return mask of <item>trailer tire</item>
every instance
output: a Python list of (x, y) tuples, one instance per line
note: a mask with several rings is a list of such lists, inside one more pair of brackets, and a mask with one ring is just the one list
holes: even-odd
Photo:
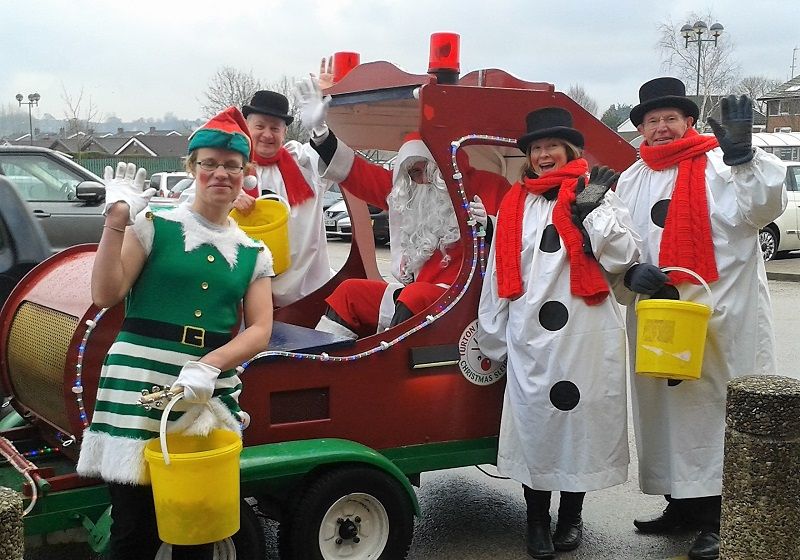
[(247, 501), (243, 499), (240, 505), (240, 530), (230, 538), (236, 550), (236, 560), (263, 560), (266, 556), (266, 544), (263, 529), (258, 516), (253, 508)]
[(337, 560), (344, 557), (353, 560), (367, 559), (398, 560), (406, 557), (413, 535), (413, 507), (405, 488), (392, 476), (377, 469), (358, 466), (341, 468), (325, 473), (311, 483), (300, 499), (288, 525), (291, 551), (298, 558), (313, 560)]

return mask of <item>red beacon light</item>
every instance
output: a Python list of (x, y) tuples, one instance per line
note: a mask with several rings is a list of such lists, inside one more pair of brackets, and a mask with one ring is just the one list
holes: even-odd
[(435, 75), (438, 83), (447, 84), (453, 84), (457, 83), (460, 71), (460, 37), (457, 33), (442, 32), (431, 34), (428, 73)]
[(338, 82), (353, 69), (360, 64), (360, 54), (355, 52), (336, 52), (333, 56), (333, 79), (334, 83)]

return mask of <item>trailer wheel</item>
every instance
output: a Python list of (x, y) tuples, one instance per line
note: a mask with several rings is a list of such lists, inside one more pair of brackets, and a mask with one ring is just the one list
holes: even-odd
[(346, 558), (350, 560), (396, 560), (405, 558), (413, 536), (413, 511), (411, 502), (404, 488), (391, 475), (375, 469), (363, 467), (351, 467), (335, 470), (323, 475), (312, 483), (300, 499), (289, 523), (290, 546), (293, 554), (298, 558), (314, 560), (337, 560)]
[[(262, 528), (258, 518), (252, 506), (246, 501), (242, 499), (240, 507), (240, 530), (232, 536), (214, 544), (214, 560), (263, 560), (266, 556), (266, 545)], [(155, 560), (171, 560), (172, 554), (171, 545), (163, 543), (156, 554)]]

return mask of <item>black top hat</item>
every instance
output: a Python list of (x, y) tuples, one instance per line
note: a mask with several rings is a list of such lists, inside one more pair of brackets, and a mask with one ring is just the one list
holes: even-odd
[(696, 122), (699, 116), (699, 107), (686, 96), (685, 85), (681, 80), (671, 77), (660, 77), (644, 83), (639, 90), (640, 103), (631, 109), (630, 116), (633, 125), (638, 127), (643, 121), (644, 115), (651, 110), (662, 108), (677, 108), (683, 111), (686, 116), (692, 116)]
[(242, 108), (242, 112), (245, 118), (252, 113), (259, 113), (280, 118), (285, 121), (287, 125), (291, 124), (295, 118), (289, 114), (289, 103), (287, 98), (283, 95), (277, 92), (264, 90), (260, 90), (255, 93), (250, 103)]
[(526, 133), (518, 139), (517, 146), (522, 152), (527, 153), (527, 149), (531, 142), (538, 139), (552, 137), (564, 139), (582, 149), (584, 145), (584, 139), (582, 134), (572, 127), (573, 123), (572, 116), (567, 110), (556, 107), (547, 107), (530, 112), (526, 117)]

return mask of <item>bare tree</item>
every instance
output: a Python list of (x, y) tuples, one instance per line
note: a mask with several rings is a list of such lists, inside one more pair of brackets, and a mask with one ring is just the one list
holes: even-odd
[(62, 93), (61, 97), (66, 105), (64, 112), (66, 121), (65, 131), (68, 136), (79, 132), (89, 133), (92, 129), (92, 122), (97, 122), (99, 115), (98, 109), (94, 104), (91, 96), (84, 100), (84, 90), (82, 86), (76, 97), (67, 91), (66, 86), (62, 83)]
[(284, 75), (277, 81), (265, 84), (253, 76), (251, 72), (244, 72), (234, 68), (226, 66), (218, 70), (212, 78), (207, 89), (204, 93), (207, 101), (201, 107), (205, 116), (209, 118), (230, 106), (236, 106), (240, 108), (249, 103), (256, 91), (264, 89), (274, 91), (286, 96), (289, 101), (289, 114), (295, 118), (291, 125), (287, 128), (286, 140), (307, 141), (309, 136), (301, 126), (297, 117), (298, 110), (295, 103), (294, 94), (294, 79)]
[(766, 103), (762, 101), (758, 101), (758, 98), (775, 89), (783, 83), (781, 80), (777, 79), (768, 78), (762, 75), (751, 75), (741, 79), (735, 87), (734, 91), (739, 94), (745, 94), (752, 99), (755, 107), (759, 109), (762, 113), (766, 111)]
[(256, 91), (263, 89), (261, 81), (253, 76), (252, 72), (245, 72), (229, 66), (222, 66), (211, 78), (204, 94), (205, 100), (201, 106), (204, 116), (210, 118), (230, 106), (241, 107), (249, 102)]
[(597, 114), (598, 104), (592, 97), (591, 98), (581, 85), (570, 85), (567, 94), (571, 99), (583, 107), (587, 111), (593, 115)]
[[(660, 38), (658, 44), (662, 53), (662, 67), (684, 80), (687, 85), (695, 84), (695, 93), (699, 89), (700, 122), (705, 122), (705, 117), (710, 111), (709, 102), (710, 96), (729, 93), (737, 81), (739, 68), (733, 57), (734, 44), (729, 34), (723, 33), (718, 39), (716, 45), (707, 42), (686, 44), (686, 40), (681, 33), (681, 27), (687, 23), (691, 26), (695, 21), (714, 22), (718, 21), (712, 13), (698, 14), (693, 12), (687, 15), (682, 23), (676, 24), (670, 20), (660, 23), (658, 27)], [(699, 75), (698, 72), (698, 54), (699, 56)]]

